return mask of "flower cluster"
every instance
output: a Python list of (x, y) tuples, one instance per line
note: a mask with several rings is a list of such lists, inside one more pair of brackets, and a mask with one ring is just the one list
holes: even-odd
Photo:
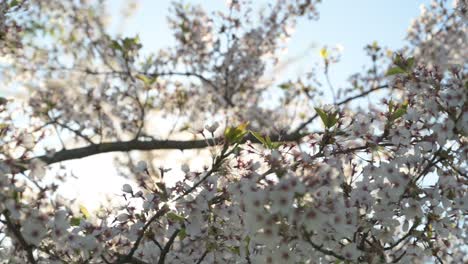
[[(334, 105), (318, 105), (314, 76), (283, 83), (278, 108), (264, 106), (267, 85), (260, 81), (267, 67), (275, 63), (295, 21), (301, 16), (316, 17), (315, 1), (275, 1), (252, 22), (249, 2), (233, 0), (228, 2), (228, 11), (209, 15), (200, 7), (175, 3), (169, 21), (177, 42), (174, 49), (162, 50), (157, 57), (140, 58), (141, 43), (137, 37), (113, 38), (105, 32), (104, 6), (86, 1), (37, 1), (30, 2), (26, 11), (35, 22), (21, 20), (57, 44), (52, 48), (27, 38), (10, 67), (24, 79), (16, 79), (16, 85), (27, 84), (36, 89), (24, 106), (0, 96), (0, 259), (2, 263), (405, 263), (463, 263), (467, 261), (468, 163), (468, 114), (467, 79), (463, 47), (466, 30), (466, 1), (456, 1), (453, 9), (446, 8), (444, 1), (434, 2), (428, 9), (424, 8), (409, 32), (410, 47), (394, 55), (390, 65), (384, 59), (383, 49), (376, 43), (365, 47), (374, 64), (372, 69), (351, 79), (352, 89), (333, 92)], [(70, 176), (64, 165), (52, 171), (48, 165), (107, 152), (168, 149), (183, 150), (208, 148), (206, 164), (183, 163), (179, 168), (155, 167), (154, 155), (137, 156), (130, 153), (120, 162), (121, 174), (134, 181), (123, 185), (114, 201), (91, 213), (84, 205), (61, 197), (59, 183)], [(376, 91), (388, 89), (388, 97), (374, 101), (368, 110), (350, 104)], [(148, 121), (168, 118), (178, 119), (167, 132), (148, 126)], [(182, 138), (191, 125), (208, 117), (208, 124), (193, 129), (192, 140), (159, 139), (167, 135)], [(327, 67), (337, 59), (324, 48), (321, 54)], [(4, 11), (12, 6), (0, 5), (0, 28), (4, 25)], [(45, 65), (39, 69), (25, 67), (27, 60)], [(62, 150), (49, 148), (57, 134)], [(52, 26), (59, 26), (63, 30), (53, 31)], [(302, 114), (289, 110), (296, 107)], [(180, 179), (168, 182), (178, 174)]]

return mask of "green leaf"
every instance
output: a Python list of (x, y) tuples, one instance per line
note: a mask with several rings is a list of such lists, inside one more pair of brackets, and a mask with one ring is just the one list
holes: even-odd
[(325, 112), (325, 111), (321, 109), (316, 107), (317, 108), (314, 108), (321, 119), (323, 123), (326, 128), (330, 128), (334, 126), (338, 121), (338, 112)]
[(255, 131), (250, 131), (251, 134), (260, 142), (265, 146), (267, 146), (267, 142), (266, 141), (260, 134), (261, 133), (253, 132)]
[(72, 217), (70, 220), (70, 225), (73, 226), (79, 226), (81, 221), (81, 218), (77, 217)]
[(386, 76), (391, 76), (393, 75), (406, 73), (406, 71), (401, 68), (397, 66), (391, 68), (387, 71)]
[(19, 1), (17, 0), (12, 0), (9, 5), (10, 8), (12, 8), (18, 5), (19, 3)]
[(89, 219), (90, 217), (90, 216), (89, 212), (85, 206), (81, 205), (79, 205), (80, 212), (82, 213), (85, 219)]
[(237, 246), (229, 246), (228, 249), (233, 253), (237, 255), (240, 255), (240, 248)]
[(323, 47), (320, 51), (320, 55), (323, 59), (327, 60), (329, 56), (329, 53), (326, 47)]
[(432, 224), (428, 224), (427, 227), (428, 230), (427, 231), (428, 234), (426, 235), (430, 238), (432, 238), (433, 234), (433, 229)]
[(13, 197), (16, 202), (19, 202), (20, 198), (20, 193), (18, 191), (14, 191), (13, 193)]
[(172, 221), (175, 222), (184, 222), (185, 218), (182, 216), (172, 212), (170, 212), (167, 214), (167, 218)]
[(316, 107), (317, 108), (314, 108), (321, 119), (323, 123), (326, 126), (324, 127), (329, 127), (327, 126), (328, 122), (328, 115), (325, 111), (321, 109)]
[(179, 239), (182, 240), (187, 236), (186, 230), (185, 228), (181, 228), (178, 234)]
[(334, 112), (336, 113), (329, 114), (328, 117), (328, 128), (331, 128), (332, 127), (337, 123), (338, 119), (338, 112)]
[(284, 84), (280, 84), (279, 87), (284, 90), (287, 90), (291, 88), (292, 86), (292, 84), (290, 83), (282, 83)]
[(400, 108), (396, 110), (392, 116), (392, 120), (395, 120), (401, 117), (406, 113), (406, 109), (402, 108)]
[(391, 98), (388, 104), (389, 108), (389, 112), (392, 113), (393, 112), (394, 104), (392, 99)]
[(123, 50), (122, 47), (118, 41), (114, 40), (113, 40), (111, 44), (111, 48), (114, 50), (118, 50), (121, 51)]
[(265, 138), (260, 135), (262, 134), (252, 131), (249, 132), (257, 139), (257, 140), (263, 144), (263, 146), (264, 146), (269, 149), (277, 149), (283, 143), (279, 142), (272, 142), (270, 137), (267, 135)]
[(272, 142), (271, 145), (271, 149), (277, 149), (280, 145), (281, 147), (282, 142)]
[(405, 64), (406, 65), (404, 57), (400, 53), (396, 53), (396, 55), (393, 60), (393, 63), (399, 67), (404, 68)]
[(414, 65), (415, 59), (414, 57), (411, 57), (406, 60), (407, 70), (408, 70), (412, 69)]
[(139, 36), (138, 36), (131, 38), (127, 37), (123, 39), (123, 46), (125, 50), (129, 50), (135, 48), (139, 49), (141, 46)]
[(225, 130), (224, 134), (227, 141), (232, 144), (233, 143), (239, 143), (246, 134), (248, 134), (248, 132), (246, 129), (248, 123), (243, 123), (236, 127), (229, 127)]
[(137, 74), (135, 77), (140, 80), (146, 85), (152, 85), (156, 80), (156, 78), (149, 78), (148, 76), (141, 74)]
[(269, 135), (266, 135), (265, 139), (268, 147), (269, 147), (273, 144), (272, 143), (271, 139)]
[(393, 121), (403, 116), (407, 112), (408, 104), (409, 103), (405, 102), (396, 109), (391, 115), (391, 121)]

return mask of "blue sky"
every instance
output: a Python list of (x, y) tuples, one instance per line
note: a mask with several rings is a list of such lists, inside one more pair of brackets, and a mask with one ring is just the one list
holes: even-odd
[[(294, 58), (298, 56), (302, 58), (286, 70), (284, 78), (293, 77), (308, 70), (318, 58), (318, 51), (323, 45), (333, 46), (339, 43), (345, 47), (341, 62), (331, 70), (332, 79), (338, 86), (342, 85), (350, 74), (360, 71), (363, 65), (369, 62), (362, 47), (375, 41), (384, 46), (394, 49), (401, 47), (405, 43), (404, 38), (411, 20), (419, 15), (419, 6), (431, 2), (427, 0), (326, 0), (318, 6), (320, 17), (318, 21), (300, 19), (295, 32), (289, 43), (289, 57)], [(124, 28), (117, 30), (125, 36), (134, 36), (138, 33), (146, 51), (155, 51), (160, 48), (170, 46), (174, 41), (168, 28), (166, 18), (171, 0), (139, 0), (139, 6), (136, 12), (125, 24)], [(185, 3), (200, 4), (209, 12), (226, 8), (225, 0), (186, 0)], [(110, 8), (110, 13), (114, 16), (119, 14), (127, 1), (123, 0), (108, 1)], [(270, 1), (258, 0), (254, 4), (261, 6)], [(114, 33), (119, 24), (115, 19), (112, 24)]]

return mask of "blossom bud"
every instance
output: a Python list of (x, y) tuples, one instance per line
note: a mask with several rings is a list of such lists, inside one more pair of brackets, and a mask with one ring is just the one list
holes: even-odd
[(219, 123), (217, 122), (215, 122), (211, 125), (207, 125), (206, 124), (205, 129), (211, 133), (214, 133), (217, 129), (219, 127)]
[(123, 192), (132, 194), (133, 192), (132, 187), (128, 184), (124, 184), (122, 188), (122, 190)]
[(143, 172), (147, 171), (148, 167), (146, 161), (142, 161), (144, 160), (140, 161), (139, 161), (136, 166), (136, 168), (138, 172)]
[(23, 146), (28, 149), (32, 149), (35, 145), (35, 140), (32, 134), (26, 133), (27, 134), (23, 134), (20, 139)]
[(123, 213), (119, 215), (118, 215), (116, 219), (116, 220), (120, 222), (124, 222), (128, 220), (130, 218), (128, 214)]
[(185, 163), (181, 165), (181, 170), (185, 173), (186, 173), (190, 172), (190, 168), (188, 164)]

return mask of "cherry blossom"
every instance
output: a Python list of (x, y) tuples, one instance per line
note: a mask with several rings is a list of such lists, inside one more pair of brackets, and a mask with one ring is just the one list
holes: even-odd
[[(338, 63), (342, 49), (323, 47), (320, 52), (324, 64), (318, 66), (327, 81), (321, 85), (315, 68), (299, 79), (278, 83), (278, 76), (266, 76), (269, 69), (277, 66), (298, 21), (302, 19), (317, 19), (321, 1), (273, 1), (257, 13), (251, 1), (227, 1), (226, 9), (211, 13), (198, 5), (173, 3), (167, 20), (175, 38), (175, 45), (147, 55), (138, 36), (114, 36), (109, 31), (104, 1), (3, 1), (0, 5), (0, 46), (2, 84), (31, 91), (25, 99), (0, 98), (0, 259), (6, 263), (427, 263), (463, 263), (468, 261), (466, 244), (468, 116), (466, 64), (466, 1), (434, 1), (421, 8), (421, 15), (412, 22), (408, 31), (406, 46), (391, 52), (375, 41), (364, 48), (373, 64), (350, 77), (349, 88), (335, 89), (331, 84), (332, 73), (328, 69)], [(74, 176), (67, 168), (67, 161), (114, 152), (116, 170), (127, 182), (96, 210), (89, 210), (76, 200), (62, 197), (60, 186)], [(272, 92), (279, 98), (275, 103), (267, 100)], [(334, 98), (320, 98), (328, 89)], [(165, 155), (175, 160), (176, 167), (164, 159)], [(369, 96), (368, 108), (359, 102)]]

